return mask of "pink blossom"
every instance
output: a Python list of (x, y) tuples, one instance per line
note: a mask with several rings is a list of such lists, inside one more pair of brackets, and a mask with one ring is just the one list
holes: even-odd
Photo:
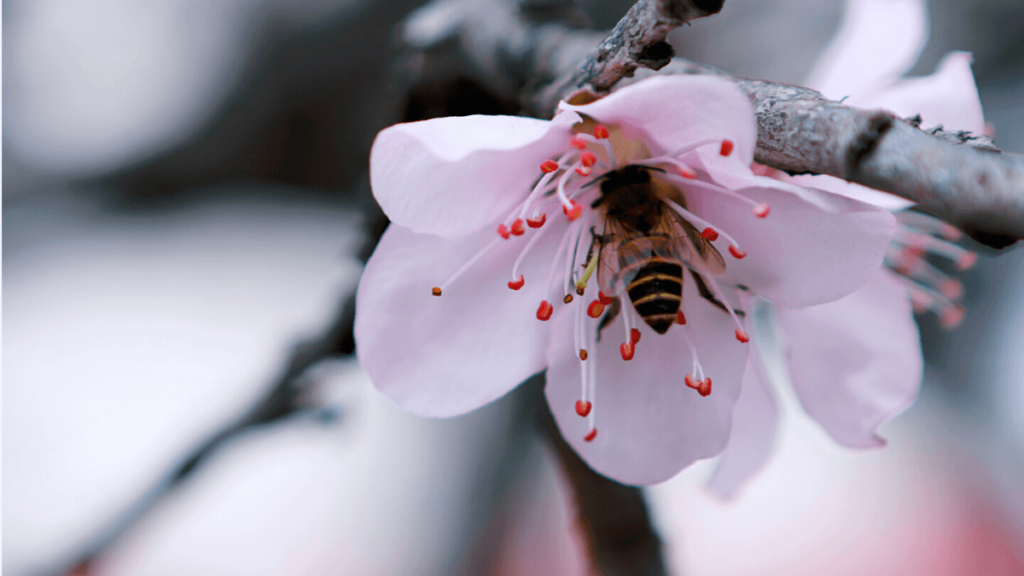
[[(500, 397), (532, 375), (547, 369), (546, 396), (564, 437), (596, 471), (625, 483), (646, 484), (665, 480), (694, 461), (719, 454), (727, 442), (748, 356), (747, 306), (755, 295), (782, 307), (807, 306), (835, 300), (860, 288), (880, 265), (895, 224), (891, 213), (859, 201), (754, 175), (750, 169), (757, 134), (752, 109), (744, 94), (725, 80), (698, 77), (654, 77), (581, 107), (564, 104), (551, 122), (521, 117), (478, 116), (443, 118), (393, 126), (379, 133), (370, 155), (373, 193), (392, 222), (367, 266), (357, 292), (356, 338), (359, 357), (377, 388), (407, 410), (429, 417), (462, 415)], [(639, 271), (620, 270), (624, 244), (610, 236), (609, 205), (626, 176), (651, 180), (640, 187), (654, 195), (658, 226), (633, 237), (644, 261), (683, 265), (678, 315), (639, 315), (624, 289)]]
[[(963, 318), (963, 284), (929, 262), (929, 257), (948, 260), (961, 270), (973, 266), (976, 256), (955, 243), (961, 233), (949, 224), (907, 209), (912, 203), (896, 196), (826, 175), (789, 177), (776, 171), (761, 169), (777, 179), (833, 192), (895, 211), (899, 224), (885, 257), (885, 268), (872, 274), (867, 286), (837, 301), (801, 309), (774, 309), (772, 314), (786, 343), (784, 364), (801, 405), (838, 443), (851, 448), (870, 448), (885, 445), (875, 431), (882, 424), (907, 409), (917, 398), (923, 367), (919, 334), (912, 311), (933, 310), (943, 326), (953, 327)], [(927, 37), (926, 10), (922, 0), (851, 0), (837, 38), (815, 66), (806, 84), (829, 97), (857, 107), (887, 109), (900, 116), (921, 115), (923, 127), (939, 124), (950, 130), (984, 131), (984, 122), (967, 52), (954, 52), (945, 57), (934, 74), (921, 78), (901, 78), (916, 62)], [(721, 495), (731, 496), (769, 460), (778, 418), (777, 405), (759, 361), (752, 361), (735, 412), (730, 442), (709, 485)]]

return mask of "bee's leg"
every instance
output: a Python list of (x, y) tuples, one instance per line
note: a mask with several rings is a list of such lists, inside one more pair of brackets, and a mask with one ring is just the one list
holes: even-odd
[(602, 318), (597, 329), (597, 342), (600, 342), (602, 330), (612, 324), (620, 313), (622, 309), (621, 299), (618, 297), (614, 297), (612, 302), (607, 311)]
[[(702, 275), (691, 269), (690, 272), (697, 286), (699, 295), (723, 311), (728, 313), (729, 309), (719, 300), (715, 296), (709, 288)], [(738, 317), (745, 317), (745, 312), (736, 308), (735, 313)]]

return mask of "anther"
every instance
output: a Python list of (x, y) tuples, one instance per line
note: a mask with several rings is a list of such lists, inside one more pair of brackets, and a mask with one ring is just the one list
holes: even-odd
[(754, 215), (760, 218), (766, 218), (770, 212), (770, 206), (766, 203), (761, 203), (754, 207), (753, 211)]
[(569, 142), (572, 147), (582, 150), (586, 150), (587, 146), (586, 142), (578, 136), (572, 136)]
[(583, 207), (582, 205), (574, 200), (569, 200), (571, 207), (563, 206), (563, 211), (567, 217), (569, 221), (574, 221), (579, 218), (582, 213)]
[(676, 320), (678, 324), (683, 325), (687, 324), (686, 323), (686, 318), (683, 312), (679, 311), (678, 313), (677, 311), (677, 316)]
[(605, 306), (598, 300), (594, 300), (589, 304), (587, 311), (588, 316), (592, 318), (598, 318), (603, 312)]
[(620, 346), (620, 353), (624, 361), (628, 361), (633, 359), (635, 351), (635, 345), (631, 342), (623, 342)]
[(595, 164), (597, 160), (596, 155), (588, 151), (581, 153), (580, 160), (583, 165), (584, 166), (589, 168)]
[(567, 294), (562, 301), (566, 304), (570, 304), (573, 300), (573, 296), (571, 294)]
[(545, 173), (551, 173), (557, 171), (559, 167), (558, 163), (554, 161), (549, 159), (544, 162), (540, 165), (540, 169)]
[(609, 138), (610, 134), (607, 127), (599, 124), (595, 126), (594, 130), (594, 134), (595, 138), (600, 139), (605, 139)]
[(742, 343), (748, 343), (750, 339), (749, 334), (740, 328), (736, 328), (735, 335), (737, 340)]
[(721, 156), (729, 156), (733, 151), (734, 147), (734, 143), (728, 139), (722, 140), (720, 151)]
[(517, 279), (508, 282), (508, 287), (513, 290), (519, 290), (524, 286), (525, 282), (524, 276), (520, 274)]
[(957, 260), (956, 265), (959, 271), (965, 271), (971, 268), (976, 264), (978, 257), (976, 253), (972, 252), (967, 252)]
[(641, 337), (641, 332), (636, 328), (632, 328), (630, 331), (630, 337), (631, 343), (635, 346), (640, 341)]
[(523, 221), (521, 218), (517, 218), (511, 225), (510, 233), (516, 236), (520, 236), (524, 234), (525, 230), (523, 226)]
[(747, 256), (747, 253), (741, 250), (734, 245), (729, 245), (729, 252), (737, 259), (742, 259)]
[(537, 311), (536, 316), (539, 320), (544, 321), (549, 320), (553, 312), (553, 307), (547, 300), (543, 300), (540, 305)]
[(710, 377), (706, 377), (703, 382), (701, 382), (697, 392), (703, 397), (710, 396), (712, 384)]
[(582, 361), (586, 361), (588, 357), (588, 353), (587, 353), (586, 349), (580, 349), (579, 354), (580, 360)]
[(526, 221), (528, 226), (532, 228), (540, 228), (545, 224), (546, 220), (546, 214), (542, 214), (537, 218), (528, 218)]
[(719, 233), (712, 228), (708, 227), (701, 232), (701, 236), (705, 239), (710, 241), (714, 241), (718, 239)]
[(592, 172), (592, 168), (583, 164), (582, 166), (576, 167), (575, 172), (581, 176), (589, 176)]
[(587, 442), (591, 442), (596, 438), (597, 434), (597, 430), (598, 429), (594, 428), (583, 438)]
[(942, 327), (946, 329), (952, 329), (958, 326), (963, 320), (965, 316), (965, 310), (963, 306), (958, 305), (953, 307), (945, 309), (939, 316), (939, 322)]
[(697, 173), (691, 169), (687, 167), (679, 167), (678, 171), (679, 175), (686, 179), (693, 180), (697, 179)]
[(614, 298), (603, 293), (603, 292), (599, 291), (598, 298), (601, 304), (606, 306), (610, 305), (614, 302)]
[(699, 390), (702, 381), (694, 379), (691, 375), (687, 374), (684, 379), (685, 385), (695, 390)]
[(439, 287), (433, 287), (432, 290), (432, 295), (435, 296), (440, 297), (442, 294), (442, 289)]
[(582, 417), (586, 417), (591, 412), (592, 406), (592, 402), (582, 400), (578, 400), (575, 405), (575, 409), (578, 415)]
[(497, 232), (502, 238), (507, 239), (510, 237), (510, 232), (508, 228), (505, 224), (500, 224), (497, 229)]

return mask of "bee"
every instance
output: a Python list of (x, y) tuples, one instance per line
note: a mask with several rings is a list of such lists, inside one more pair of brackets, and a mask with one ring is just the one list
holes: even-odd
[[(599, 234), (592, 229), (593, 240), (587, 260), (597, 257), (597, 277), (600, 288), (606, 294), (626, 293), (638, 315), (658, 334), (665, 334), (676, 320), (682, 302), (684, 269), (689, 268), (697, 285), (700, 295), (725, 311), (725, 306), (717, 300), (702, 277), (702, 273), (719, 274), (725, 271), (725, 260), (715, 247), (690, 223), (668, 206), (664, 200), (669, 199), (685, 207), (685, 199), (676, 188), (652, 176), (652, 172), (660, 169), (637, 165), (628, 165), (603, 175), (600, 186), (601, 195), (592, 203), (592, 208), (604, 210), (604, 230)], [(621, 303), (616, 300), (608, 313), (602, 320), (598, 331), (613, 321), (621, 309)]]

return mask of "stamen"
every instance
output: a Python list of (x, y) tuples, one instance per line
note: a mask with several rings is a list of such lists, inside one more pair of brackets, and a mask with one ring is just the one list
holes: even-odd
[(571, 222), (577, 220), (581, 215), (583, 210), (583, 206), (579, 203), (574, 200), (567, 200), (570, 204), (567, 206), (563, 206), (563, 211), (567, 218)]
[(610, 305), (614, 302), (614, 298), (611, 296), (605, 295), (603, 292), (599, 291), (598, 297), (601, 304), (606, 306)]
[(589, 176), (592, 172), (592, 168), (582, 165), (575, 169), (575, 172), (581, 176)]
[[(520, 278), (521, 280), (522, 276), (517, 274), (520, 265), (534, 247), (545, 234), (549, 228), (545, 228), (540, 230), (530, 238), (527, 244), (520, 253), (516, 259), (513, 266), (512, 275), (513, 279)], [(521, 221), (517, 220), (519, 223), (519, 228), (522, 229), (522, 225)], [(510, 288), (513, 286), (510, 282)], [(518, 288), (514, 288), (513, 289), (518, 290)], [(519, 285), (521, 288), (522, 284)]]
[(587, 442), (591, 442), (595, 439), (597, 435), (597, 431), (596, 427), (591, 429), (591, 431), (583, 438)]
[(897, 214), (897, 219), (902, 225), (914, 228), (927, 234), (940, 236), (950, 241), (956, 241), (962, 238), (962, 232), (954, 226), (946, 222), (928, 215), (910, 210), (906, 210)]
[(510, 231), (512, 235), (519, 236), (524, 235), (525, 231), (523, 224), (523, 220), (521, 218), (517, 218), (512, 224)]
[(495, 238), (485, 247), (462, 266), (439, 287), (434, 287), (431, 292), (436, 296), (440, 296), (443, 290), (449, 286), (459, 277), (469, 269), (489, 251), (499, 243), (501, 239)]
[(589, 304), (587, 311), (588, 316), (592, 318), (599, 318), (604, 311), (604, 305), (598, 300), (594, 300)]
[(581, 348), (579, 351), (579, 356), (581, 361), (586, 361), (588, 357), (588, 353), (586, 349)]
[(698, 389), (698, 393), (703, 397), (710, 396), (712, 383), (710, 377), (706, 377)]
[(538, 218), (530, 218), (526, 221), (528, 226), (532, 228), (540, 228), (545, 224), (546, 220), (546, 214), (542, 213)]
[(504, 239), (508, 240), (510, 236), (510, 232), (508, 228), (505, 224), (500, 224), (497, 229), (497, 233)]
[[(749, 342), (749, 335), (744, 331), (742, 326), (732, 307), (726, 299), (714, 277), (710, 275), (702, 275), (702, 276), (717, 298), (723, 305), (738, 328), (735, 333), (737, 338), (741, 343), (745, 343)], [(730, 250), (733, 248), (730, 245)]]
[(566, 294), (566, 295), (563, 300), (564, 303), (567, 304), (571, 303), (573, 300), (573, 296), (570, 294)]
[[(665, 173), (664, 177), (681, 185), (686, 186), (691, 186), (708, 190), (714, 192), (728, 195), (751, 206), (754, 215), (763, 218), (767, 216), (770, 211), (770, 206), (767, 212), (761, 207), (768, 205), (759, 203), (745, 196), (734, 190), (711, 183), (700, 180), (683, 180), (670, 173)], [(764, 212), (765, 216), (760, 216), (759, 212)]]
[(744, 343), (748, 343), (750, 339), (749, 334), (743, 330), (738, 327), (735, 332), (736, 337), (739, 342)]
[(708, 222), (689, 211), (670, 199), (662, 200), (671, 208), (686, 219), (691, 223), (704, 228), (701, 234), (703, 237), (711, 241), (717, 240), (719, 236), (724, 237), (730, 244), (729, 250), (732, 255), (738, 259), (745, 257), (746, 253), (738, 249), (738, 242), (726, 232), (715, 228)]
[(721, 156), (726, 157), (730, 156), (734, 148), (734, 144), (730, 139), (726, 139), (721, 141), (720, 154)]
[[(710, 394), (710, 378), (706, 378), (707, 382), (705, 386), (705, 374), (702, 366), (699, 360), (697, 352), (690, 338), (688, 327), (683, 327), (684, 340), (690, 351), (693, 361), (693, 377), (689, 374), (685, 375), (684, 382), (687, 386), (696, 390), (704, 396)], [(701, 393), (701, 388), (705, 388), (707, 393)]]
[(552, 315), (553, 311), (553, 306), (546, 300), (542, 300), (536, 314), (537, 318), (542, 321), (546, 321), (550, 319)]
[(508, 287), (513, 290), (519, 290), (524, 286), (525, 282), (523, 275), (520, 275), (513, 280), (508, 282)]
[(733, 243), (728, 248), (731, 255), (737, 259), (742, 259), (747, 256), (747, 253), (739, 249)]
[(973, 266), (977, 259), (976, 254), (960, 246), (924, 233), (915, 232), (910, 229), (899, 227), (894, 238), (898, 242), (906, 246), (919, 247), (933, 254), (942, 256), (956, 263), (961, 270), (965, 270)]
[(540, 169), (547, 174), (553, 173), (559, 169), (559, 164), (551, 159), (545, 161), (540, 165)]
[(575, 408), (578, 415), (582, 417), (585, 417), (590, 414), (592, 407), (592, 403), (588, 401), (578, 400), (575, 405)]
[(607, 127), (603, 125), (599, 124), (594, 127), (594, 137), (598, 139), (598, 140), (607, 139), (610, 137), (610, 133)]
[(623, 342), (620, 346), (620, 352), (621, 356), (624, 361), (628, 361), (633, 359), (635, 351), (635, 345), (631, 342)]
[(715, 241), (718, 239), (719, 235), (717, 231), (710, 227), (706, 227), (701, 233), (701, 236), (706, 239), (710, 241)]
[(597, 159), (595, 155), (591, 152), (587, 151), (582, 153), (580, 157), (580, 161), (584, 167), (590, 168), (596, 163)]
[(770, 211), (770, 206), (766, 203), (761, 203), (756, 206), (753, 211), (755, 215), (760, 218), (765, 218), (769, 215)]
[(641, 332), (635, 328), (631, 328), (630, 331), (630, 339), (632, 344), (635, 345), (640, 341), (641, 337)]
[(578, 135), (575, 135), (570, 138), (569, 145), (580, 150), (586, 150), (587, 146), (585, 140)]
[(682, 311), (678, 311), (680, 312), (677, 312), (677, 323), (681, 325), (686, 325), (686, 319), (685, 315)]

